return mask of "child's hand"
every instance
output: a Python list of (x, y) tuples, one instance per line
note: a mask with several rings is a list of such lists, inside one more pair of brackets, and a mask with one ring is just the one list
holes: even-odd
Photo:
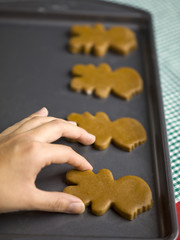
[(51, 117), (48, 117), (48, 112), (46, 108), (42, 108), (41, 110), (26, 118), (5, 130), (0, 135), (0, 212), (6, 212), (22, 210), (36, 210), (60, 212), (73, 213), (82, 213), (84, 210), (84, 205), (81, 200), (74, 196), (59, 192), (48, 192), (36, 188), (35, 183), (37, 175), (42, 168), (53, 163), (67, 163), (75, 167), (80, 170), (92, 170), (92, 166), (87, 161), (87, 160), (67, 146), (62, 145), (50, 144), (52, 142), (62, 137), (74, 139), (86, 145), (92, 144), (95, 140), (95, 137), (72, 123), (64, 120)]

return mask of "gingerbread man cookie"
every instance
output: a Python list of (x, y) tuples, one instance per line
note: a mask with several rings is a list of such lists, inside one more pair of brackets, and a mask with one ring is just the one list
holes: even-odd
[(93, 53), (97, 56), (104, 56), (106, 53), (108, 49), (110, 49), (118, 53), (120, 53), (126, 56), (129, 52), (137, 47), (137, 42), (135, 33), (127, 27), (117, 26), (112, 27), (107, 30), (106, 30), (102, 24), (95, 24), (94, 26), (86, 25), (80, 26), (82, 25), (75, 25), (71, 28), (70, 32), (72, 36), (72, 37), (69, 42), (69, 48), (72, 53), (78, 53), (82, 51), (83, 53), (88, 54), (93, 50)]
[(103, 112), (99, 112), (94, 116), (89, 113), (90, 112), (86, 112), (81, 115), (81, 114), (74, 113), (70, 114), (67, 118), (69, 121), (73, 121), (90, 133), (96, 136), (96, 139), (94, 144), (97, 149), (101, 150), (106, 149), (109, 145), (111, 141), (120, 148), (127, 151), (131, 151), (133, 149), (137, 146), (145, 142), (147, 138), (145, 129), (144, 128), (141, 123), (136, 120), (132, 118), (121, 118), (111, 122), (107, 115)]
[(83, 90), (87, 94), (91, 94), (94, 92), (97, 97), (102, 98), (107, 98), (111, 91), (116, 95), (127, 100), (128, 100), (134, 95), (141, 92), (143, 88), (143, 82), (141, 77), (137, 71), (131, 68), (127, 67), (120, 68), (112, 71), (108, 64), (103, 63), (96, 67), (92, 64), (84, 65), (79, 64), (74, 66), (71, 73), (75, 76), (72, 80), (70, 84), (71, 89), (78, 92)]
[(65, 188), (63, 192), (74, 195), (80, 198), (84, 202), (85, 206), (91, 205), (92, 212), (96, 215), (102, 215), (111, 207), (119, 214), (123, 217), (129, 220), (133, 220), (139, 214), (148, 210), (152, 207), (152, 193), (150, 188), (146, 182), (142, 179), (136, 176), (125, 176), (118, 179), (114, 180), (112, 173), (107, 169), (102, 169), (96, 174), (89, 170), (87, 171), (83, 171), (73, 170), (69, 171), (66, 176), (68, 183), (77, 185), (73, 186), (69, 186)]

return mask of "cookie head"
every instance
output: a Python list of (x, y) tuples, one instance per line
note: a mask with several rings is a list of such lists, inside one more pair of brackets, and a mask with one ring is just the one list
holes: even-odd
[(114, 144), (124, 150), (129, 151), (133, 150), (136, 147), (140, 145), (146, 141), (147, 139), (146, 131), (145, 130), (141, 123), (135, 119), (131, 118), (121, 118), (116, 120), (115, 120), (112, 125), (112, 136), (113, 136), (112, 140)]
[(137, 42), (135, 33), (131, 30), (129, 28), (120, 26), (116, 26), (109, 29), (108, 33), (111, 37), (111, 41), (110, 48), (111, 49), (116, 52), (121, 54), (126, 55), (131, 51), (137, 48)]

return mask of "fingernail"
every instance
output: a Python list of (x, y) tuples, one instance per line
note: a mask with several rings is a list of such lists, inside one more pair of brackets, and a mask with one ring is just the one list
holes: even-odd
[(85, 207), (83, 203), (81, 202), (72, 202), (69, 207), (67, 211), (67, 213), (78, 214), (83, 213), (85, 209)]
[(68, 123), (72, 124), (76, 126), (77, 126), (77, 123), (73, 121), (68, 121)]
[(37, 112), (37, 113), (42, 114), (46, 113), (48, 111), (47, 108), (44, 107)]
[(88, 134), (89, 138), (94, 142), (96, 140), (96, 136), (89, 133)]
[(93, 170), (93, 166), (88, 162), (89, 164), (89, 168), (86, 170)]

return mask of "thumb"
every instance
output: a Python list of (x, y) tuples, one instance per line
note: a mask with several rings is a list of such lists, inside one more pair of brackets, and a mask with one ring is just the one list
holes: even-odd
[(59, 212), (75, 214), (79, 214), (84, 212), (85, 208), (84, 203), (78, 198), (72, 195), (61, 192), (50, 192), (37, 189), (33, 195), (33, 200), (31, 203), (32, 210), (36, 210), (52, 212)]

